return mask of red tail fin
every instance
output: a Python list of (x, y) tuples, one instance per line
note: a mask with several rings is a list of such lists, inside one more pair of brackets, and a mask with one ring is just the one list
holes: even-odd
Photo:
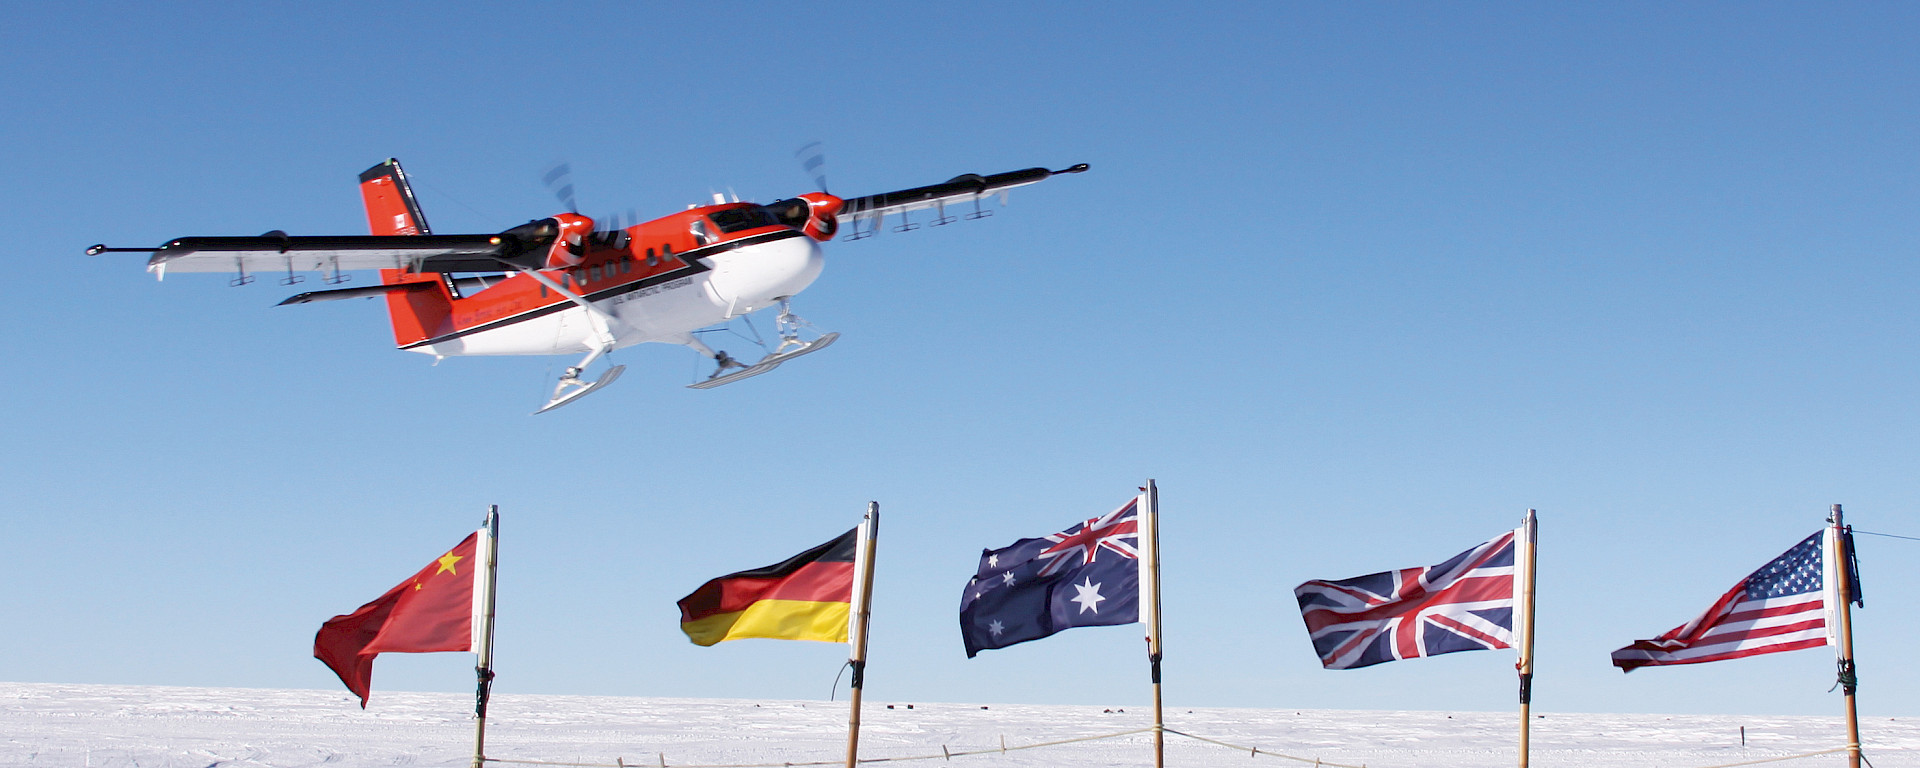
[[(441, 335), (451, 330), (450, 314), (452, 297), (441, 275), (434, 273), (414, 273), (398, 269), (381, 270), (383, 284), (430, 282), (438, 284), (436, 289), (389, 292), (386, 297), (397, 346), (404, 347)], [(424, 235), (432, 233), (397, 159), (389, 159), (360, 174), (360, 185), (371, 235)]]
[(403, 170), (397, 160), (391, 158), (360, 174), (360, 184), (370, 227), (370, 235), (427, 235), (431, 232)]

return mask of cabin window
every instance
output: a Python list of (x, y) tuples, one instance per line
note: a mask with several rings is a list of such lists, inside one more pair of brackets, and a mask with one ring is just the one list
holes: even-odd
[(650, 247), (646, 249), (646, 260), (645, 262), (647, 266), (654, 266), (658, 264), (658, 260), (654, 249)]
[(631, 255), (623, 253), (619, 260), (619, 273), (626, 274), (630, 272), (632, 260)]
[(547, 298), (549, 294), (547, 286), (542, 282), (539, 286), (539, 294), (542, 299)]
[(661, 260), (664, 262), (670, 262), (675, 258), (670, 244), (662, 245), (662, 255)]
[(593, 283), (599, 282), (601, 278), (601, 267), (598, 265), (594, 265), (589, 270), (588, 282)]

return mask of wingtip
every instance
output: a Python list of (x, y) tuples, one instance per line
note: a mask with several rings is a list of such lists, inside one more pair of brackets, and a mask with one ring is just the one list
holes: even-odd
[(1056, 174), (1081, 173), (1090, 169), (1090, 165), (1086, 163), (1079, 163), (1062, 170), (1051, 171), (1051, 173)]

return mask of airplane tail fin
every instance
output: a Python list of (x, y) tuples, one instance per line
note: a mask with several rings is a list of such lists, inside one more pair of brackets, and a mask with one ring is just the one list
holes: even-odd
[(390, 158), (360, 174), (360, 185), (372, 235), (427, 235), (432, 234), (404, 172), (397, 159)]
[[(390, 292), (385, 295), (397, 345), (404, 348), (451, 331), (451, 304), (453, 297), (444, 276), (436, 273), (417, 273), (399, 269), (380, 270), (383, 284), (432, 282), (436, 288)], [(432, 234), (399, 161), (390, 158), (360, 174), (360, 185), (371, 234), (407, 236)]]

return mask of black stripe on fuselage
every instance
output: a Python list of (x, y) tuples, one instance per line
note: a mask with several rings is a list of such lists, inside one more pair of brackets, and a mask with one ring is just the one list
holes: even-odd
[[(804, 232), (796, 229), (751, 236), (698, 248), (674, 255), (688, 265), (682, 268), (582, 295), (589, 302), (599, 301), (702, 272), (711, 271), (711, 267), (698, 260), (747, 246), (806, 236)], [(576, 306), (570, 299), (561, 296), (557, 302), (517, 314), (437, 337), (397, 347), (404, 350), (431, 345), (537, 318)]]

